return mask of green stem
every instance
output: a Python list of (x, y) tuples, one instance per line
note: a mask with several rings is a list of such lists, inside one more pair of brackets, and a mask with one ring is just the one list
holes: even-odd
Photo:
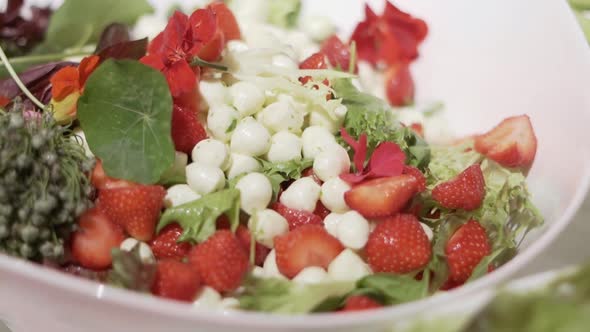
[[(61, 60), (67, 57), (78, 56), (86, 56), (91, 54), (90, 52), (82, 51), (75, 51), (77, 52), (64, 53), (60, 53), (37, 55), (32, 55), (28, 56), (16, 57), (12, 58), (10, 62), (13, 65), (28, 63), (48, 62), (50, 61)], [(4, 66), (0, 63), (0, 67)]]
[(27, 88), (18, 76), (14, 70), (8, 59), (1, 46), (0, 47), (0, 58), (1, 62), (5, 65), (10, 75), (16, 83), (20, 89), (35, 105), (41, 109), (44, 109), (45, 107)]
[(203, 60), (197, 57), (194, 57), (190, 63), (191, 66), (209, 67), (210, 68), (216, 69), (222, 71), (228, 71), (228, 68), (218, 63), (214, 63)]

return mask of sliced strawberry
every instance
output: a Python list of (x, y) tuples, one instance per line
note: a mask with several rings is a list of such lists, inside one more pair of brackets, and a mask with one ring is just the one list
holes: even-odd
[[(313, 54), (302, 62), (299, 67), (301, 69), (326, 69), (328, 68), (326, 55), (322, 52), (318, 52)], [(310, 76), (306, 76), (304, 77), (300, 77), (299, 80), (304, 85), (309, 82), (313, 78)], [(327, 85), (330, 83), (326, 80), (323, 82)]]
[(403, 170), (403, 174), (405, 174), (413, 176), (417, 181), (417, 191), (419, 192), (423, 192), (426, 188), (426, 179), (423, 173), (417, 168), (412, 166), (406, 165), (405, 165)]
[(474, 269), (484, 257), (490, 254), (491, 249), (485, 229), (476, 220), (470, 220), (456, 231), (448, 241), (445, 248), (445, 252), (450, 271), (450, 278), (452, 282), (461, 284), (465, 282), (471, 275)]
[(178, 224), (174, 223), (167, 226), (163, 229), (160, 232), (149, 244), (154, 255), (158, 259), (170, 258), (179, 260), (186, 257), (191, 248), (191, 244), (186, 242), (179, 243), (177, 241), (183, 232), (183, 229)]
[(94, 208), (87, 211), (79, 218), (78, 223), (79, 229), (72, 235), (71, 244), (72, 255), (75, 261), (79, 263), (82, 267), (94, 270), (100, 270), (108, 268), (112, 262), (111, 250), (118, 247), (125, 238), (125, 234), (121, 228), (110, 221), (104, 213)]
[(331, 261), (345, 249), (338, 240), (327, 232), (322, 226), (316, 225), (305, 225), (283, 235), (276, 237), (274, 241), (276, 253), (276, 262), (280, 272), (289, 278), (293, 278), (302, 270), (307, 267), (316, 266), (327, 268)]
[(199, 106), (201, 101), (201, 97), (198, 88), (194, 90), (189, 92), (183, 93), (173, 99), (174, 105), (180, 108), (191, 111), (198, 115), (199, 111)]
[(249, 259), (242, 245), (236, 236), (230, 230), (219, 230), (203, 243), (193, 248), (189, 254), (189, 260), (193, 266), (197, 269), (204, 283), (220, 292), (230, 292), (239, 287), (249, 268)]
[(97, 159), (95, 167), (92, 172), (91, 177), (91, 182), (93, 186), (99, 190), (104, 189), (110, 189), (114, 188), (129, 187), (135, 184), (129, 181), (116, 179), (111, 177), (107, 176), (103, 168), (101, 160)]
[(344, 307), (339, 311), (342, 312), (361, 311), (366, 310), (375, 309), (383, 307), (380, 303), (367, 296), (363, 295), (354, 295), (356, 296), (351, 296), (347, 299)]
[(431, 244), (419, 221), (415, 216), (408, 214), (398, 214), (379, 223), (370, 235), (367, 243), (365, 249), (367, 260), (374, 272), (380, 272), (397, 273), (401, 274), (419, 270), (429, 263), (432, 253)]
[(463, 209), (467, 211), (474, 210), (481, 206), (485, 193), (485, 181), (479, 164), (474, 164), (466, 169), (455, 178), (443, 183), (437, 185), (432, 191), (432, 195), (433, 199), (446, 208), (453, 209)]
[(506, 167), (516, 167), (529, 168), (532, 164), (535, 158), (537, 147), (537, 139), (532, 126), (530, 119), (527, 115), (522, 115), (504, 119), (502, 122), (490, 131), (475, 138), (475, 149), (480, 153)]
[(208, 6), (216, 15), (218, 27), (223, 33), (226, 42), (232, 40), (237, 40), (241, 39), (241, 34), (239, 26), (237, 21), (234, 15), (230, 9), (223, 2), (219, 1), (213, 3)]
[(155, 227), (161, 211), (166, 190), (160, 186), (136, 185), (129, 187), (102, 190), (99, 194), (98, 201), (98, 205), (112, 221), (122, 226), (128, 234), (137, 239), (143, 241), (149, 241), (154, 235)]
[(166, 259), (158, 261), (155, 280), (152, 289), (152, 293), (157, 296), (170, 299), (187, 302), (192, 302), (196, 296), (201, 286), (200, 278), (198, 272), (191, 265), (172, 259)]
[(317, 215), (314, 214), (307, 211), (291, 209), (284, 205), (279, 202), (273, 203), (272, 209), (276, 211), (286, 219), (289, 225), (289, 229), (293, 230), (304, 225), (312, 224), (315, 225), (323, 225), (323, 219)]
[(360, 213), (367, 218), (387, 217), (395, 214), (401, 210), (417, 192), (418, 182), (414, 176), (410, 175), (399, 175), (399, 176), (379, 178), (363, 182), (345, 193), (345, 200), (348, 206)]
[(385, 73), (385, 82), (386, 94), (389, 102), (394, 106), (404, 106), (412, 103), (414, 99), (415, 87), (413, 79), (409, 69), (409, 65), (404, 63), (400, 63), (389, 67), (389, 68)]
[[(336, 68), (342, 71), (348, 72), (350, 64), (350, 46), (344, 43), (340, 40), (338, 36), (333, 35), (322, 43), (321, 48), (321, 53), (325, 54), (329, 62), (333, 68)], [(355, 66), (355, 73), (358, 69)]]
[(318, 201), (316, 205), (316, 207), (313, 213), (315, 215), (321, 218), (323, 221), (324, 218), (332, 212), (327, 208), (325, 206), (321, 201)]
[(206, 131), (202, 124), (198, 121), (196, 113), (195, 113), (189, 109), (183, 108), (176, 105), (174, 107), (172, 118), (172, 136), (176, 150), (189, 154), (190, 154), (196, 144), (207, 137)]
[[(248, 256), (250, 255), (251, 238), (251, 234), (247, 227), (240, 225), (236, 231), (236, 237), (237, 237)], [(270, 249), (266, 247), (259, 243), (255, 243), (255, 265), (262, 266), (266, 258), (270, 252)]]

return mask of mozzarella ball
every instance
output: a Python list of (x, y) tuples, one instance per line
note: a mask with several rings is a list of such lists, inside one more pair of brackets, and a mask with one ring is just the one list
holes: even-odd
[(320, 199), (322, 203), (326, 208), (332, 212), (342, 213), (350, 210), (344, 199), (344, 194), (351, 189), (350, 185), (338, 177), (335, 177), (328, 180), (322, 184), (321, 188), (321, 192)]
[(368, 221), (356, 211), (350, 211), (343, 214), (337, 226), (337, 238), (345, 247), (357, 250), (364, 247), (368, 240), (370, 229)]
[(328, 149), (332, 145), (337, 143), (334, 136), (325, 127), (317, 126), (311, 126), (306, 128), (303, 132), (302, 136), (303, 150), (303, 154), (304, 158), (309, 159), (314, 159), (319, 153)]
[(220, 105), (225, 105), (230, 103), (230, 97), (227, 88), (222, 81), (216, 80), (201, 80), (199, 83), (200, 94), (206, 103), (209, 108)]
[(432, 229), (427, 225), (423, 223), (420, 223), (423, 229), (429, 240), (430, 241), (432, 241), (434, 237), (434, 234)]
[(186, 173), (187, 183), (191, 189), (200, 194), (205, 195), (214, 192), (223, 188), (225, 184), (225, 176), (223, 172), (220, 168), (196, 163), (191, 163), (186, 168)]
[(208, 286), (202, 287), (202, 289), (196, 299), (193, 303), (194, 306), (200, 309), (211, 310), (217, 309), (219, 307), (222, 300), (222, 296), (214, 289)]
[(372, 272), (369, 266), (355, 253), (349, 249), (345, 249), (328, 265), (328, 274), (330, 278), (336, 281), (356, 281), (368, 275)]
[(235, 127), (240, 118), (240, 114), (232, 107), (224, 104), (219, 104), (211, 107), (208, 112), (207, 119), (207, 128), (214, 138), (223, 142), (229, 141), (232, 131), (232, 127)]
[(271, 143), (271, 136), (267, 129), (260, 123), (250, 116), (240, 121), (231, 136), (231, 151), (235, 153), (239, 153), (255, 157), (263, 155), (269, 150)]
[(300, 138), (294, 134), (286, 131), (281, 131), (272, 136), (271, 141), (271, 146), (267, 154), (267, 160), (271, 162), (276, 163), (286, 162), (294, 160), (300, 160), (301, 158), (302, 143)]
[(124, 240), (120, 245), (120, 249), (124, 251), (132, 251), (139, 244), (139, 253), (140, 259), (144, 262), (151, 263), (155, 262), (155, 258), (151, 249), (149, 245), (144, 242), (141, 242), (131, 237)]
[(233, 106), (239, 111), (242, 116), (248, 116), (254, 114), (259, 111), (262, 107), (265, 101), (265, 96), (264, 91), (259, 88), (255, 85), (251, 83), (247, 82), (238, 82), (230, 87), (230, 94), (232, 98), (233, 102)]
[(315, 208), (320, 195), (321, 187), (310, 177), (304, 177), (293, 182), (282, 194), (280, 198), (281, 203), (291, 209), (313, 212)]
[(167, 208), (178, 206), (201, 198), (201, 195), (197, 193), (193, 190), (186, 184), (177, 184), (167, 189), (166, 195), (164, 199), (164, 203)]
[(309, 124), (312, 126), (318, 126), (326, 128), (328, 131), (334, 135), (339, 131), (342, 126), (342, 119), (333, 119), (328, 116), (322, 112), (314, 111), (310, 113), (309, 120)]
[(263, 268), (259, 266), (255, 266), (252, 268), (251, 275), (257, 278), (266, 278), (265, 272)]
[(281, 274), (276, 263), (276, 252), (273, 248), (267, 256), (263, 264), (263, 267), (264, 273), (267, 278), (271, 278), (286, 279), (286, 277), (285, 276)]
[(265, 209), (269, 204), (272, 198), (272, 187), (268, 178), (264, 175), (260, 173), (249, 173), (237, 182), (236, 187), (240, 192), (240, 202), (242, 210), (251, 215), (256, 211)]
[(289, 225), (286, 219), (274, 210), (268, 209), (263, 209), (265, 210), (256, 211), (255, 215), (250, 218), (248, 222), (248, 227), (251, 233), (255, 237), (256, 241), (269, 248), (274, 248), (274, 237), (285, 234), (289, 231)]
[(313, 167), (314, 174), (324, 182), (337, 177), (341, 174), (350, 172), (350, 160), (347, 151), (341, 146), (337, 144), (331, 144), (323, 151), (317, 154), (314, 160)]
[(329, 278), (328, 273), (323, 268), (315, 266), (311, 266), (305, 268), (298, 273), (291, 281), (301, 284), (316, 284), (324, 282)]
[(230, 166), (227, 171), (227, 178), (232, 179), (237, 176), (246, 173), (258, 171), (261, 167), (260, 163), (254, 158), (250, 156), (245, 155), (236, 153), (231, 153), (230, 156), (231, 161)]
[(342, 214), (338, 213), (329, 213), (324, 219), (324, 227), (328, 233), (335, 237), (336, 239), (338, 236), (338, 225), (342, 219)]
[(229, 52), (234, 53), (238, 53), (246, 51), (250, 48), (248, 46), (245, 42), (238, 40), (230, 40), (227, 44), (227, 48)]
[(209, 138), (201, 141), (193, 148), (192, 153), (192, 160), (197, 163), (214, 167), (222, 168), (220, 169), (224, 170), (228, 168), (230, 163), (229, 150), (226, 144), (218, 140), (213, 139)]
[(283, 100), (279, 100), (265, 107), (259, 114), (259, 120), (270, 130), (274, 132), (285, 131), (289, 131), (295, 133), (299, 133), (304, 122), (304, 114), (295, 108), (295, 106), (287, 101)]
[(274, 66), (290, 70), (298, 70), (299, 68), (298, 63), (296, 62), (290, 57), (284, 54), (279, 54), (272, 57), (272, 62), (273, 66)]

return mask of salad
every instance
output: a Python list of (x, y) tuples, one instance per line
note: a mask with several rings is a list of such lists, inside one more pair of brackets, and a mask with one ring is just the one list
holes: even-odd
[[(453, 140), (437, 135), (438, 106), (422, 108), (415, 100), (411, 66), (428, 34), (428, 23), (388, 3), (379, 13), (366, 5), (364, 20), (358, 23), (351, 36), (342, 36), (326, 17), (300, 17), (301, 1), (216, 1), (196, 9), (172, 10), (163, 22), (145, 0), (91, 2), (68, 0), (57, 10), (32, 8), (32, 19), (21, 15), (22, 1), (9, 0), (1, 20), (0, 115), (0, 252), (103, 283), (215, 310), (237, 309), (288, 314), (365, 310), (416, 300), (461, 286), (491, 272), (515, 256), (523, 236), (544, 222), (527, 189), (526, 176), (535, 158), (537, 141), (528, 115), (509, 117), (485, 133)], [(91, 13), (80, 22), (77, 12)]]

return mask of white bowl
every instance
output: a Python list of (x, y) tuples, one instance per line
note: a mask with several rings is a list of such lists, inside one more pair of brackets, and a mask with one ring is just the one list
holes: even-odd
[[(539, 141), (537, 159), (530, 173), (529, 184), (536, 203), (547, 220), (544, 227), (531, 233), (523, 245), (522, 252), (510, 262), (491, 274), (456, 290), (420, 301), (374, 311), (343, 315), (326, 314), (301, 317), (275, 316), (253, 313), (219, 313), (199, 311), (190, 306), (97, 284), (6, 256), (0, 255), (0, 316), (15, 332), (46, 331), (74, 332), (133, 331), (152, 332), (239, 331), (353, 331), (384, 330), (404, 324), (424, 313), (432, 313), (463, 297), (504, 281), (543, 251), (566, 226), (580, 205), (590, 184), (590, 92), (590, 54), (586, 43), (565, 1), (509, 0), (483, 1), (461, 0), (398, 0), (399, 6), (427, 20), (430, 28), (429, 37), (421, 49), (421, 59), (414, 67), (419, 99), (445, 101), (450, 126), (460, 135), (487, 130), (506, 116), (525, 113), (531, 116)], [(362, 0), (307, 0), (304, 11), (332, 16), (341, 28), (348, 31), (363, 17)], [(370, 1), (376, 9), (382, 7), (383, 1)]]

